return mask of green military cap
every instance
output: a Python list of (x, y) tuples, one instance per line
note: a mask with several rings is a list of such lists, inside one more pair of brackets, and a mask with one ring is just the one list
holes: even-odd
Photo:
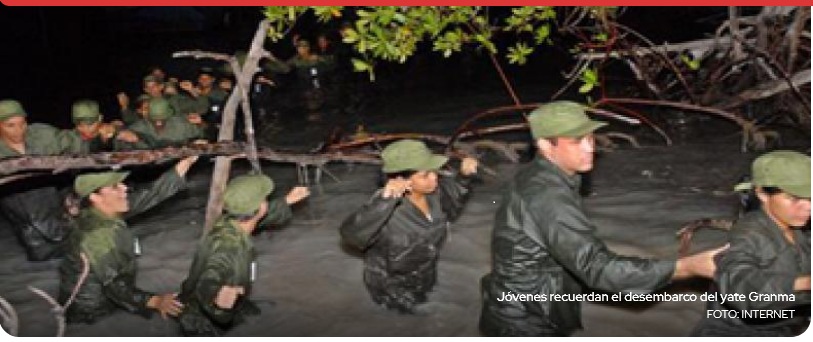
[(129, 172), (103, 172), (101, 173), (90, 173), (81, 175), (76, 178), (74, 184), (74, 190), (80, 198), (84, 198), (102, 187), (111, 186), (121, 183), (129, 174)]
[(153, 75), (146, 75), (143, 79), (143, 81), (144, 83), (149, 82), (156, 82), (160, 84), (162, 84), (164, 83), (163, 79), (160, 78)]
[(258, 210), (261, 204), (274, 189), (274, 182), (267, 176), (260, 174), (251, 174), (236, 177), (229, 182), (224, 194), (224, 207), (229, 213), (237, 215), (252, 215)]
[(535, 139), (541, 138), (562, 137), (580, 137), (592, 132), (601, 127), (607, 124), (603, 122), (590, 120), (585, 111), (586, 106), (570, 101), (555, 101), (543, 105), (531, 112), (528, 119), (532, 135)]
[(146, 102), (150, 101), (152, 98), (150, 95), (146, 94), (141, 94), (143, 95), (139, 95), (136, 100), (137, 103)]
[(308, 40), (304, 39), (298, 39), (295, 44), (297, 48), (298, 47), (310, 47), (310, 43)]
[(80, 100), (75, 102), (72, 106), (72, 111), (71, 113), (73, 122), (78, 124), (79, 123), (94, 123), (100, 120), (101, 116), (99, 108), (99, 104), (95, 101), (91, 100)]
[(162, 98), (155, 98), (150, 100), (149, 111), (149, 115), (148, 115), (151, 120), (165, 120), (174, 115), (174, 110), (166, 99)]
[(393, 173), (405, 171), (417, 171), (436, 170), (443, 166), (448, 160), (448, 157), (433, 154), (425, 144), (421, 141), (409, 139), (404, 139), (395, 142), (389, 145), (382, 151), (381, 156), (383, 163), (383, 173)]
[(4, 121), (12, 117), (16, 116), (20, 116), (24, 117), (28, 115), (27, 114), (20, 103), (18, 101), (11, 99), (5, 99), (0, 102), (0, 121)]
[(213, 68), (209, 67), (201, 67), (198, 71), (197, 75), (199, 76), (202, 75), (208, 75), (212, 77), (215, 77), (215, 71)]
[(734, 189), (738, 191), (748, 190), (754, 187), (775, 187), (794, 196), (802, 198), (810, 198), (811, 190), (810, 177), (811, 179), (811, 158), (801, 153), (793, 151), (780, 150), (767, 153), (757, 158), (752, 165), (752, 178), (751, 182), (740, 183)]

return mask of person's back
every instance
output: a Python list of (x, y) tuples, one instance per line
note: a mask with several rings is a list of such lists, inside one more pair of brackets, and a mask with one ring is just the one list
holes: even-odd
[(250, 266), (256, 257), (250, 235), (240, 232), (227, 214), (218, 219), (212, 229), (198, 245), (189, 274), (182, 284), (180, 298), (185, 307), (181, 320), (185, 335), (216, 336), (221, 334), (220, 329), (224, 329), (234, 322), (244, 310), (254, 309), (245, 297), (236, 303), (233, 309), (219, 308), (213, 300), (222, 285), (229, 285), (243, 288), (246, 295), (250, 294), (252, 281)]

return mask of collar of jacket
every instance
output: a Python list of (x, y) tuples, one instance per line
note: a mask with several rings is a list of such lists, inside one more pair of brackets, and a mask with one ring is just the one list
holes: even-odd
[[(780, 243), (780, 244), (793, 245), (792, 243), (785, 238), (784, 233), (781, 227), (765, 212), (764, 208), (754, 211), (754, 220), (758, 222), (760, 227), (764, 228), (772, 239)], [(797, 243), (806, 237), (799, 235), (801, 234), (800, 229), (791, 228), (791, 232), (793, 235), (796, 242)]]
[(578, 192), (581, 185), (581, 175), (577, 173), (571, 176), (567, 174), (560, 168), (556, 165), (543, 156), (537, 155), (534, 161), (535, 165), (545, 171), (547, 171), (560, 181), (565, 184), (573, 190)]
[(240, 236), (244, 240), (250, 241), (250, 234), (245, 231), (239, 227), (238, 222), (234, 217), (227, 214), (224, 214), (220, 219), (214, 226), (213, 231), (216, 229), (220, 229), (226, 232)]
[(87, 222), (110, 222), (114, 224), (112, 225), (91, 224), (89, 225), (86, 223), (81, 225), (80, 229), (94, 229), (101, 226), (116, 226), (125, 225), (124, 220), (120, 217), (112, 217), (105, 214), (93, 207), (92, 207), (81, 210), (83, 211), (80, 214), (80, 218)]

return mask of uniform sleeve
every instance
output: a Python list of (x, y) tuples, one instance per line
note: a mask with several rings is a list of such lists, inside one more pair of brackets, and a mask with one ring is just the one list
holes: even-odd
[(371, 246), (377, 239), (380, 231), (390, 218), (400, 199), (392, 198), (385, 199), (381, 197), (381, 190), (378, 190), (361, 208), (344, 220), (340, 228), (340, 233), (343, 241), (357, 249), (364, 250)]
[[(783, 270), (774, 270), (761, 266), (764, 256), (760, 256), (759, 253), (766, 250), (771, 250), (769, 238), (755, 232), (732, 230), (730, 238), (730, 248), (726, 251), (721, 253), (717, 263), (717, 272), (714, 277), (721, 294), (741, 294), (747, 297), (753, 292), (759, 294), (793, 294), (793, 284), (798, 274)], [(785, 309), (802, 304), (802, 298), (806, 298), (809, 305), (809, 296), (801, 296), (797, 294), (795, 302), (763, 301), (728, 301), (727, 305), (736, 309)]]
[(439, 185), (440, 200), (442, 209), (444, 211), (451, 221), (455, 221), (461, 212), (470, 192), (472, 178), (463, 176), (456, 172), (454, 176), (440, 178)]
[(59, 154), (77, 154), (81, 152), (81, 143), (80, 138), (76, 135), (72, 133), (72, 130), (64, 129), (59, 132), (57, 136), (58, 145), (60, 150)]
[[(595, 228), (580, 208), (580, 206), (572, 196), (561, 195), (544, 198), (536, 197), (527, 209), (533, 221), (525, 230), (531, 230), (531, 236), (536, 235), (549, 249), (551, 256), (561, 265), (591, 288), (612, 292), (650, 292), (668, 284), (674, 271), (675, 262), (655, 260), (617, 255), (608, 249), (604, 243), (595, 236)], [(545, 206), (542, 202), (548, 202)]]
[(128, 196), (130, 209), (126, 216), (131, 217), (139, 214), (153, 207), (176, 193), (185, 186), (185, 181), (177, 172), (173, 166), (147, 188), (136, 191)]
[(149, 317), (152, 311), (147, 308), (147, 303), (153, 294), (149, 292), (141, 290), (135, 287), (135, 280), (132, 275), (124, 274), (119, 271), (124, 265), (119, 265), (113, 251), (97, 258), (91, 258), (92, 262), (90, 264), (92, 274), (96, 276), (102, 286), (102, 294), (120, 307), (129, 312)]
[(141, 117), (140, 115), (133, 110), (129, 108), (125, 108), (120, 111), (122, 121), (128, 126), (133, 124), (138, 121)]
[(215, 305), (215, 301), (220, 288), (227, 285), (236, 285), (234, 269), (236, 262), (226, 246), (220, 245), (213, 247), (209, 253), (204, 269), (194, 289), (196, 297), (200, 300), (200, 304), (204, 313), (219, 324), (228, 324), (234, 317), (235, 311), (231, 309), (221, 309)]
[(264, 227), (272, 225), (281, 225), (285, 223), (292, 218), (292, 213), (291, 208), (283, 199), (277, 198), (269, 200), (268, 212), (267, 215), (263, 218), (259, 224), (259, 226)]
[(32, 150), (37, 151), (33, 154), (44, 155), (57, 155), (61, 153), (60, 138), (60, 130), (50, 125), (39, 123), (36, 123), (29, 125), (26, 134), (26, 143), (31, 142), (32, 146)]

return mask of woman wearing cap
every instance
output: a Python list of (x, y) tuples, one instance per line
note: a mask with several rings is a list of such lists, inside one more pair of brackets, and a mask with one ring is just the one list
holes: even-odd
[(344, 242), (364, 252), (365, 258), (364, 281), (373, 301), (390, 309), (395, 309), (403, 313), (413, 313), (416, 304), (426, 301), (426, 293), (430, 291), (436, 280), (436, 270), (439, 252), (446, 236), (449, 223), (457, 217), (469, 192), (469, 177), (476, 172), (478, 162), (470, 157), (462, 160), (459, 176), (439, 176), (438, 171), (447, 161), (446, 157), (432, 154), (425, 144), (419, 141), (406, 139), (392, 143), (382, 152), (383, 172), (388, 179), (384, 188), (376, 191), (366, 204), (345, 220), (339, 229)]
[[(794, 336), (803, 332), (809, 325), (810, 301), (811, 238), (809, 224), (811, 214), (810, 191), (811, 161), (809, 156), (793, 151), (775, 151), (756, 158), (752, 166), (752, 183), (738, 185), (738, 189), (753, 189), (761, 204), (761, 209), (749, 212), (735, 223), (729, 234), (730, 249), (718, 256), (716, 273), (714, 279), (718, 295), (717, 300), (707, 302), (708, 313), (695, 329), (692, 335), (709, 336)], [(731, 295), (742, 296), (735, 300)], [(721, 311), (729, 314), (721, 317)], [(723, 298), (729, 298), (722, 304)]]

